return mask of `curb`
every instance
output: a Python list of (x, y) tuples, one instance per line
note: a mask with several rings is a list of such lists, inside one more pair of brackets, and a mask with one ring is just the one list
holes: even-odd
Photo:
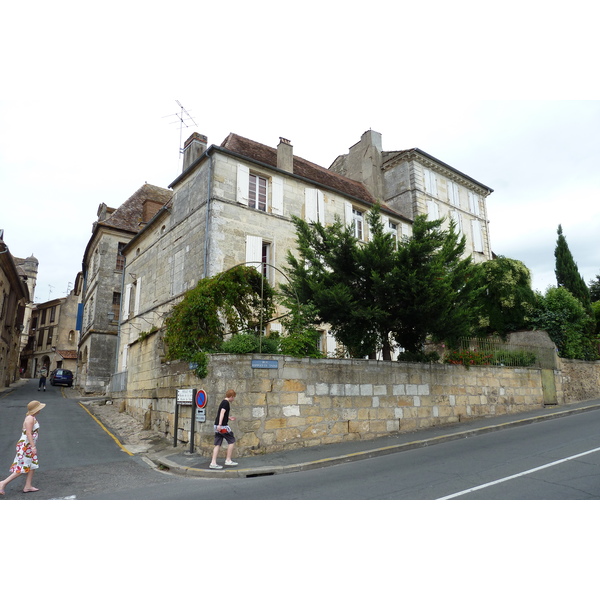
[[(473, 429), (389, 446), (306, 462), (295, 463), (289, 465), (267, 466), (262, 467), (214, 470), (206, 468), (186, 467), (169, 460), (169, 455), (157, 455), (149, 459), (160, 469), (167, 469), (171, 472), (190, 477), (217, 478), (247, 478), (310, 470), (347, 463), (438, 444), (493, 432), (512, 427), (526, 425), (546, 420), (555, 419), (574, 414), (600, 409), (600, 404), (570, 409), (545, 415), (541, 415)], [(269, 455), (264, 455), (267, 460)]]

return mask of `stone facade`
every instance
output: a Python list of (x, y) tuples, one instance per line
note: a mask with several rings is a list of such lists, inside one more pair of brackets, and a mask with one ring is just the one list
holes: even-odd
[(77, 335), (76, 328), (79, 297), (75, 289), (67, 297), (55, 299), (35, 305), (32, 314), (28, 342), (21, 354), (25, 377), (37, 377), (41, 368), (46, 368), (48, 373), (57, 368), (63, 368), (71, 370), (76, 374), (76, 366)]
[(19, 357), (21, 345), (21, 333), (23, 328), (26, 307), (30, 300), (26, 276), (22, 269), (18, 267), (8, 247), (3, 240), (3, 230), (0, 230), (0, 389), (8, 386), (19, 378)]
[(492, 258), (486, 203), (486, 197), (494, 191), (490, 188), (417, 148), (400, 151), (383, 151), (381, 134), (371, 130), (364, 133), (359, 142), (350, 148), (348, 154), (340, 155), (329, 168), (363, 183), (377, 199), (412, 220), (418, 215), (428, 215), (429, 219), (444, 218), (447, 228), (451, 219), (455, 222), (459, 232), (466, 236), (465, 255), (472, 255), (474, 262), (482, 262)]
[[(213, 441), (213, 424), (219, 402), (228, 388), (236, 389), (237, 396), (232, 412), (236, 417), (234, 425), (239, 456), (353, 440), (362, 440), (493, 415), (512, 414), (543, 407), (546, 403), (544, 372), (540, 369), (524, 369), (501, 367), (466, 367), (446, 364), (424, 364), (342, 359), (300, 359), (276, 355), (211, 355), (208, 376), (202, 380), (195, 378), (187, 363), (160, 364), (153, 355), (150, 343), (146, 340), (140, 343), (140, 364), (154, 364), (154, 368), (138, 371), (129, 391), (112, 395), (125, 400), (128, 412), (151, 428), (183, 443), (189, 442), (192, 413), (190, 407), (181, 407), (178, 431), (174, 433), (174, 413), (177, 388), (205, 389), (208, 397), (205, 423), (197, 423), (195, 445), (199, 453), (209, 456)], [(600, 362), (561, 361), (558, 369), (550, 370), (553, 403), (564, 404), (598, 397), (600, 381)], [(252, 360), (275, 360), (278, 368), (253, 368)], [(590, 385), (581, 385), (582, 374)]]
[(125, 257), (120, 253), (131, 239), (171, 198), (171, 191), (146, 183), (116, 210), (102, 203), (98, 210), (98, 221), (94, 223), (92, 235), (84, 253), (83, 264), (83, 309), (78, 354), (78, 370), (77, 385), (86, 393), (104, 392), (116, 367), (116, 357), (119, 319), (125, 282), (124, 277)]

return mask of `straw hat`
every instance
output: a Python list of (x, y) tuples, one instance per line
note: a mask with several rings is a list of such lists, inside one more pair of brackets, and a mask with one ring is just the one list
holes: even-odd
[(28, 409), (27, 416), (34, 415), (43, 409), (46, 405), (47, 404), (41, 403), (38, 401), (31, 401), (28, 405)]

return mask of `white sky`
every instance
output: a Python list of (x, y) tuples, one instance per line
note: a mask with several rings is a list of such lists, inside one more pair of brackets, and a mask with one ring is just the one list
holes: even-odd
[(275, 147), (280, 136), (291, 139), (295, 154), (327, 167), (370, 127), (382, 133), (385, 151), (417, 147), (496, 190), (487, 200), (493, 252), (521, 260), (533, 271), (533, 286), (542, 291), (554, 282), (554, 252), (559, 222), (585, 282), (600, 274), (599, 226), (600, 222), (600, 105), (597, 78), (598, 39), (592, 2), (573, 1), (566, 5), (523, 1), (491, 5), (479, 2), (370, 2), (363, 5), (325, 0), (299, 3), (230, 1), (226, 3), (109, 1), (97, 5), (61, 0), (51, 3), (35, 0), (4, 7), (0, 46), (3, 76), (0, 94), (0, 225), (12, 254), (22, 258), (34, 254), (40, 262), (36, 301), (63, 296), (75, 280), (100, 202), (116, 208), (146, 182), (167, 188), (180, 172), (180, 130), (176, 116), (179, 100), (198, 125), (183, 130), (183, 140), (195, 130), (219, 145), (230, 131)]

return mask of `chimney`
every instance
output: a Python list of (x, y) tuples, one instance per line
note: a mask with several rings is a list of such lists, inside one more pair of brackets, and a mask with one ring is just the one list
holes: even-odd
[(293, 173), (293, 147), (290, 142), (290, 141), (284, 138), (280, 137), (280, 141), (277, 147), (277, 167), (282, 170)]
[(207, 145), (207, 136), (195, 132), (185, 142), (183, 150), (184, 157), (183, 162), (183, 173), (206, 151)]
[(380, 133), (372, 130), (367, 130), (361, 137), (360, 141), (349, 149), (346, 177), (362, 182), (376, 199), (381, 200), (383, 197), (383, 177), (381, 169), (382, 165), (382, 137)]

